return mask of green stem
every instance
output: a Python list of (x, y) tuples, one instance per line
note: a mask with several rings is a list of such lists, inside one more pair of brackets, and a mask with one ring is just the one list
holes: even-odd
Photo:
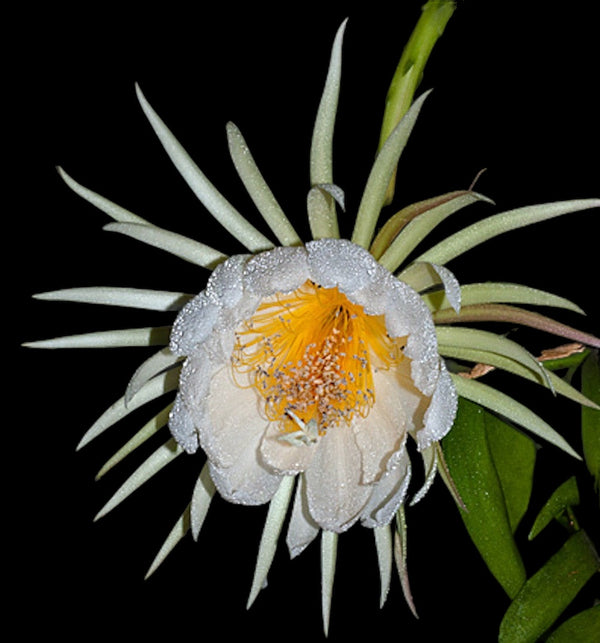
[[(456, 3), (451, 0), (430, 0), (423, 6), (421, 16), (404, 50), (387, 94), (379, 147), (383, 145), (392, 131), (400, 121), (412, 103), (415, 92), (422, 78), (424, 68), (436, 42), (441, 36), (456, 7)], [(394, 194), (395, 172), (387, 192), (386, 204), (390, 204)]]

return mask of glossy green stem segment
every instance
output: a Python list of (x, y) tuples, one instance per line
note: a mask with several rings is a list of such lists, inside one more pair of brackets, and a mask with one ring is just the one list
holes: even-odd
[[(600, 493), (600, 410), (582, 407), (582, 442), (584, 459), (589, 470), (593, 477), (596, 491)], [(582, 366), (582, 392), (600, 406), (600, 362), (598, 351), (591, 351)]]
[[(509, 596), (514, 599), (526, 580), (525, 568), (513, 536), (513, 530), (507, 507), (507, 501), (498, 469), (495, 464), (488, 437), (487, 419), (491, 415), (478, 405), (464, 399), (459, 399), (459, 408), (453, 429), (443, 440), (443, 450), (448, 466), (460, 495), (466, 506), (466, 511), (461, 511), (461, 516), (470, 536), (488, 567)], [(530, 486), (528, 475), (520, 491), (511, 488), (510, 497), (529, 495)]]
[(538, 572), (527, 581), (508, 609), (501, 624), (499, 634), (499, 643), (512, 643), (516, 641), (531, 642), (538, 641), (540, 636), (552, 625), (591, 577), (598, 573), (600, 562), (593, 545), (584, 531), (577, 531), (562, 547)]
[(572, 507), (579, 504), (580, 498), (576, 478), (573, 476), (558, 487), (540, 511), (527, 538), (531, 540), (534, 538), (549, 524), (555, 519), (562, 523), (571, 530), (579, 528), (572, 512)]
[[(381, 148), (390, 134), (406, 113), (412, 102), (414, 95), (423, 75), (423, 71), (435, 44), (442, 34), (456, 7), (456, 2), (445, 0), (430, 0), (423, 6), (421, 16), (407, 44), (404, 49), (387, 94), (379, 147)], [(394, 194), (395, 176), (390, 183), (386, 199), (386, 205), (391, 202)]]

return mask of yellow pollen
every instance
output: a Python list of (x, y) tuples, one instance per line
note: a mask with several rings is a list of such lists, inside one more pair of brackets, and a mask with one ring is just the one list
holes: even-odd
[(279, 293), (263, 300), (252, 317), (237, 330), (233, 362), (234, 372), (249, 374), (251, 384), (265, 400), (265, 414), (269, 420), (279, 421), (283, 434), (291, 434), (316, 425), (321, 436), (331, 426), (350, 422), (356, 413), (366, 417), (375, 401), (373, 370), (393, 368), (403, 359), (402, 348), (406, 338), (389, 338), (383, 315), (367, 315), (361, 306), (352, 302), (336, 288), (323, 288), (308, 280), (303, 286), (288, 294)]

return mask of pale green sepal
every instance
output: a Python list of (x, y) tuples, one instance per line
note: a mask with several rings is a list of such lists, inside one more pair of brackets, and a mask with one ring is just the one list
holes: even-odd
[(35, 299), (50, 301), (61, 301), (115, 306), (160, 311), (179, 311), (193, 296), (183, 293), (132, 288), (114, 287), (82, 287), (64, 289), (34, 294)]
[(136, 394), (148, 381), (160, 373), (173, 367), (184, 359), (183, 357), (174, 355), (168, 346), (166, 346), (158, 352), (153, 355), (140, 365), (132, 377), (127, 387), (125, 395), (125, 404), (128, 405)]
[(563, 483), (555, 490), (539, 512), (528, 535), (528, 540), (532, 540), (555, 519), (560, 520), (562, 516), (565, 512), (569, 513), (572, 507), (578, 506), (580, 502), (580, 496), (576, 479), (573, 475)]
[(479, 404), (528, 430), (532, 433), (548, 441), (578, 460), (582, 459), (564, 439), (549, 425), (532, 411), (509, 396), (483, 383), (451, 373), (451, 377), (454, 383), (458, 395)]
[(109, 428), (141, 406), (161, 396), (166, 393), (176, 390), (179, 384), (180, 367), (166, 372), (152, 379), (143, 387), (129, 405), (126, 405), (124, 396), (111, 405), (94, 423), (85, 434), (76, 449), (80, 449)]
[(173, 405), (172, 403), (150, 420), (115, 453), (103, 466), (96, 475), (96, 480), (98, 480), (117, 464), (121, 461), (138, 447), (155, 434), (168, 423), (169, 415)]
[(389, 524), (379, 527), (375, 527), (373, 531), (375, 539), (380, 577), (380, 609), (384, 606), (389, 592), (393, 559), (393, 541), (392, 532)]
[(207, 461), (202, 469), (195, 486), (190, 507), (190, 517), (193, 540), (197, 540), (216, 490), (215, 485), (210, 475), (210, 469)]
[(530, 327), (580, 343), (595, 347), (600, 348), (600, 338), (567, 325), (539, 313), (515, 306), (504, 304), (477, 304), (461, 307), (460, 313), (447, 309), (437, 311), (432, 314), (435, 325), (474, 322), (502, 322)]
[[(333, 45), (326, 80), (314, 125), (310, 150), (310, 183), (313, 188), (318, 185), (327, 185), (333, 183), (333, 135), (339, 95), (342, 70), (342, 46), (347, 18), (338, 29)], [(313, 235), (313, 239), (339, 238), (339, 234), (335, 202), (327, 192), (322, 192), (316, 198), (318, 205), (314, 203), (315, 199), (309, 193), (309, 217), (312, 229), (316, 222), (317, 236)]]
[(163, 468), (183, 452), (183, 449), (178, 445), (174, 439), (169, 439), (166, 443), (161, 446), (133, 473), (117, 491), (95, 517), (94, 520), (100, 519), (117, 506)]
[(104, 226), (104, 230), (120, 233), (167, 252), (196, 265), (212, 270), (228, 257), (222, 253), (204, 244), (177, 233), (154, 226), (150, 226), (133, 223), (111, 223)]
[(445, 267), (429, 263), (414, 263), (409, 267), (398, 275), (398, 279), (409, 285), (415, 290), (420, 293), (441, 284), (452, 309), (459, 314), (462, 303), (460, 284), (452, 272)]
[(256, 565), (250, 593), (247, 603), (248, 610), (265, 584), (275, 553), (283, 522), (287, 513), (295, 481), (295, 476), (285, 476), (269, 504), (269, 508), (260, 542)]
[(447, 218), (467, 206), (482, 201), (494, 204), (490, 199), (476, 192), (468, 191), (447, 194), (429, 201), (441, 200), (442, 202), (415, 217), (404, 227), (378, 261), (391, 272), (396, 271), (405, 261), (410, 254), (426, 237), (431, 231)]
[(436, 326), (436, 332), (438, 340), (440, 354), (444, 354), (445, 347), (454, 347), (484, 351), (488, 353), (498, 354), (513, 360), (532, 371), (538, 379), (554, 392), (553, 382), (549, 373), (538, 360), (519, 344), (501, 335), (486, 331), (470, 328), (446, 326)]
[(337, 218), (335, 215), (335, 208), (331, 208), (332, 199), (332, 195), (320, 186), (314, 186), (309, 192), (307, 198), (307, 209), (311, 235), (314, 240), (329, 238), (339, 238), (339, 231)]
[(570, 213), (600, 207), (600, 199), (582, 199), (569, 201), (528, 206), (497, 214), (475, 223), (445, 239), (418, 257), (415, 261), (426, 261), (443, 265), (470, 249), (494, 237), (512, 230)]
[(70, 188), (80, 196), (112, 218), (117, 221), (151, 225), (147, 220), (127, 210), (76, 182), (62, 168), (58, 167), (57, 169), (61, 177)]
[(397, 275), (397, 278), (408, 285), (417, 292), (421, 293), (441, 283), (439, 275), (430, 263), (422, 262), (417, 263), (413, 263)]
[(410, 503), (410, 507), (414, 505), (424, 498), (434, 481), (438, 467), (438, 445), (434, 441), (434, 443), (422, 450), (421, 454), (424, 466), (425, 478), (424, 482), (421, 487), (413, 497)]
[(321, 567), (322, 577), (321, 581), (322, 597), (322, 612), (323, 624), (325, 636), (328, 635), (333, 587), (337, 555), (338, 534), (334, 532), (323, 530), (321, 536)]
[[(537, 373), (510, 358), (498, 354), (466, 347), (439, 345), (438, 349), (441, 355), (449, 358), (486, 365), (501, 369), (534, 382), (541, 383)], [(594, 402), (586, 397), (579, 391), (562, 378), (549, 371), (546, 371), (555, 392), (584, 406), (592, 408), (599, 408)]]
[(189, 505), (169, 533), (167, 538), (161, 547), (145, 576), (145, 579), (148, 579), (164, 561), (168, 555), (183, 538), (186, 534), (190, 527), (190, 508)]
[(227, 133), (230, 153), (236, 169), (250, 196), (265, 221), (282, 246), (294, 246), (301, 245), (302, 241), (283, 211), (263, 177), (255, 162), (241, 133), (235, 124), (229, 122), (227, 126)]
[[(313, 130), (310, 154), (310, 178), (311, 186), (333, 183), (333, 162), (332, 158), (333, 138), (340, 86), (342, 61), (342, 49), (343, 39), (347, 18), (338, 29), (332, 49), (327, 77), (318, 110)], [(328, 195), (323, 194), (323, 200), (327, 203), (328, 213), (327, 220), (331, 229), (337, 231), (338, 227), (334, 200)], [(338, 238), (340, 233), (336, 233), (332, 238)]]
[(222, 224), (225, 229), (245, 247), (253, 253), (273, 248), (273, 243), (246, 220), (225, 198), (212, 184), (202, 172), (157, 114), (151, 107), (143, 95), (138, 85), (136, 85), (137, 96), (144, 112), (165, 150), (181, 175), (197, 197), (211, 214)]
[[(491, 303), (511, 303), (562, 308), (581, 314), (586, 314), (579, 306), (564, 298), (545, 291), (518, 284), (499, 282), (464, 284), (461, 288), (461, 294), (462, 304), (466, 306)], [(437, 292), (421, 295), (424, 301), (432, 311), (450, 308), (450, 303), (443, 292)]]
[(102, 331), (66, 336), (31, 342), (22, 345), (26, 347), (46, 349), (67, 349), (102, 348), (142, 347), (168, 344), (171, 326), (164, 327), (153, 327)]
[(370, 173), (363, 194), (356, 218), (353, 234), (351, 240), (356, 244), (366, 248), (370, 246), (378, 219), (385, 200), (387, 188), (399, 159), (413, 129), (422, 106), (430, 91), (428, 91), (417, 99), (391, 134), (377, 156)]
[(394, 542), (394, 556), (403, 594), (406, 602), (415, 618), (418, 618), (418, 616), (412, 595), (409, 580), (407, 565), (407, 529), (404, 506), (401, 505), (396, 515), (396, 528)]

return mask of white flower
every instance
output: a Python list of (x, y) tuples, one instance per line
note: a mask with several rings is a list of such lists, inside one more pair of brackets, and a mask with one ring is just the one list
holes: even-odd
[(123, 397), (111, 405), (85, 434), (81, 447), (139, 407), (169, 392), (176, 400), (155, 416), (104, 465), (99, 477), (168, 423), (172, 436), (133, 472), (99, 513), (105, 515), (162, 468), (186, 452), (204, 451), (208, 460), (200, 470), (190, 503), (160, 550), (149, 572), (153, 572), (189, 529), (197, 539), (216, 491), (231, 503), (270, 503), (249, 598), (249, 605), (264, 585), (288, 509), (292, 506), (286, 544), (294, 557), (321, 533), (323, 619), (327, 630), (338, 534), (359, 521), (374, 532), (381, 578), (381, 602), (385, 601), (395, 556), (406, 598), (413, 609), (406, 574), (404, 512), (411, 472), (407, 448), (412, 439), (424, 462), (425, 480), (410, 502), (422, 499), (438, 472), (454, 494), (439, 442), (453, 425), (458, 395), (476, 401), (574, 455), (566, 441), (529, 408), (487, 385), (448, 372), (445, 358), (489, 365), (539, 383), (580, 403), (589, 403), (575, 389), (545, 369), (526, 350), (508, 338), (480, 329), (455, 327), (455, 323), (497, 321), (528, 325), (598, 347), (600, 340), (521, 307), (543, 305), (582, 311), (567, 299), (517, 284), (474, 283), (461, 286), (445, 264), (461, 254), (503, 232), (576, 211), (600, 206), (600, 199), (586, 199), (529, 206), (483, 218), (405, 263), (433, 228), (466, 205), (489, 200), (472, 190), (455, 191), (403, 208), (377, 229), (391, 179), (427, 94), (418, 98), (387, 137), (376, 158), (358, 207), (351, 240), (340, 240), (336, 205), (344, 206), (344, 193), (332, 180), (332, 140), (341, 70), (342, 25), (334, 42), (329, 71), (315, 125), (311, 154), (311, 184), (306, 205), (313, 240), (303, 243), (261, 175), (238, 129), (231, 123), (227, 128), (230, 152), (237, 171), (278, 245), (248, 222), (203, 174), (137, 89), (141, 107), (171, 159), (204, 206), (250, 253), (229, 257), (208, 245), (158, 227), (81, 185), (59, 170), (69, 187), (116, 220), (105, 227), (155, 246), (213, 272), (201, 294), (105, 287), (78, 288), (42, 293), (39, 298), (180, 312), (172, 326), (107, 331), (34, 342), (39, 348), (130, 346), (162, 346), (134, 374)]
[(456, 409), (456, 394), (438, 350), (431, 314), (417, 293), (382, 268), (367, 251), (345, 240), (326, 239), (307, 243), (305, 247), (271, 249), (252, 258), (236, 255), (215, 269), (204, 291), (185, 306), (174, 324), (170, 347), (173, 354), (186, 357), (169, 426), (176, 440), (189, 453), (201, 447), (209, 458), (211, 477), (221, 495), (232, 502), (258, 504), (270, 501), (284, 476), (304, 473), (304, 484), (299, 486), (287, 542), (294, 555), (306, 545), (305, 533), (317, 534), (319, 528), (340, 533), (359, 520), (368, 527), (387, 526), (404, 499), (410, 475), (406, 438), (411, 434), (421, 449), (442, 438), (452, 426)]

